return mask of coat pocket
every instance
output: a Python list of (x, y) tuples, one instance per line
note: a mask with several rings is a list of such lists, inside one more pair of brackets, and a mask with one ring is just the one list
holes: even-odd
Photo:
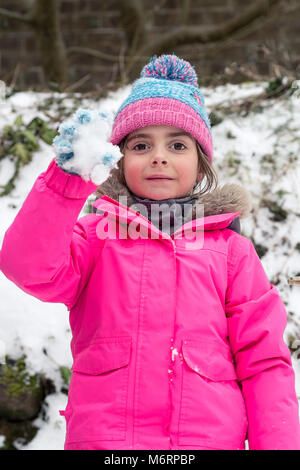
[(247, 429), (247, 419), (244, 401), (238, 382), (234, 364), (229, 346), (220, 342), (209, 342), (193, 340), (183, 340), (182, 345), (182, 377), (181, 406), (179, 420), (179, 445), (196, 445), (219, 449), (236, 449), (243, 448)]
[(89, 344), (84, 343), (80, 343), (76, 346), (74, 363), (71, 369), (73, 371), (85, 374), (94, 375), (98, 375), (121, 368), (128, 365), (130, 359), (131, 347), (131, 337), (106, 337), (104, 338), (100, 338)]
[(126, 410), (128, 390), (128, 378), (131, 349), (131, 337), (111, 337), (99, 338), (88, 344), (84, 343), (78, 343), (75, 348), (74, 361), (72, 368), (72, 376), (69, 388), (69, 402), (66, 409), (67, 434), (66, 443), (103, 440), (124, 440), (126, 432)]

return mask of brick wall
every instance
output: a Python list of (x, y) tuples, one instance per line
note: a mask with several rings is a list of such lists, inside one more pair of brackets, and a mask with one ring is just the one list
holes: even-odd
[[(300, 4), (297, 10), (298, 0), (285, 0), (283, 4), (283, 10), (280, 15), (273, 15), (257, 22), (255, 31), (244, 30), (232, 41), (206, 45), (196, 44), (177, 47), (171, 51), (193, 63), (200, 78), (222, 73), (233, 62), (250, 67), (267, 76), (272, 76), (271, 59), (262, 54), (262, 44), (276, 52), (277, 59), (283, 62), (297, 74), (300, 69), (298, 65), (300, 57), (300, 38), (298, 34), (300, 15)], [(61, 0), (60, 7), (61, 26), (66, 47), (78, 46), (92, 48), (118, 57), (121, 45), (126, 45), (126, 36), (120, 24), (121, 14), (118, 8), (118, 2), (114, 0)], [(18, 88), (31, 87), (35, 89), (41, 89), (46, 86), (43, 71), (39, 63), (39, 57), (33, 33), (27, 25), (16, 21), (11, 22), (0, 16), (0, 78), (8, 83), (15, 82)], [(71, 84), (90, 74), (88, 78), (79, 89), (81, 91), (99, 88), (120, 75), (120, 66), (112, 62), (76, 53), (68, 55)], [(198, 26), (200, 30), (217, 26), (231, 19), (251, 3), (243, 0), (191, 0), (190, 12), (186, 22), (192, 26)], [(158, 1), (144, 0), (146, 16), (146, 28), (149, 41), (182, 24), (182, 0), (162, 0)], [(31, 0), (0, 0), (0, 7), (23, 13), (27, 11), (26, 6)], [(141, 66), (149, 59), (141, 58)], [(240, 79), (235, 77), (236, 82)]]

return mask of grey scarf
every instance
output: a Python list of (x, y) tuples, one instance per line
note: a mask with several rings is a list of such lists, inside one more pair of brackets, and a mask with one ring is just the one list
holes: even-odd
[(190, 220), (191, 220), (191, 214), (193, 205), (199, 197), (195, 196), (188, 196), (181, 198), (175, 198), (160, 200), (154, 200), (145, 198), (141, 198), (130, 192), (135, 203), (130, 207), (133, 209), (140, 212), (143, 216), (149, 219), (158, 229), (171, 235), (180, 227)]

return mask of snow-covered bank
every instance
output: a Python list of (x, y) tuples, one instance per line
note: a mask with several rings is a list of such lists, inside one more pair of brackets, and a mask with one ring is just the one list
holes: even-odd
[[(231, 116), (212, 128), (214, 143), (215, 167), (219, 176), (219, 183), (232, 182), (244, 185), (253, 197), (253, 211), (248, 219), (242, 221), (242, 233), (267, 250), (262, 258), (262, 262), (271, 281), (275, 283), (286, 305), (289, 317), (285, 338), (287, 342), (289, 334), (300, 339), (300, 286), (289, 286), (286, 279), (300, 272), (300, 186), (300, 165), (299, 161), (300, 123), (299, 96), (291, 96), (264, 106), (259, 112), (252, 112), (247, 117)], [(63, 449), (66, 423), (57, 411), (66, 407), (66, 396), (61, 391), (63, 380), (59, 371), (60, 366), (70, 367), (72, 362), (69, 345), (70, 335), (67, 309), (63, 305), (44, 303), (22, 292), (0, 272), (0, 341), (4, 346), (5, 353), (16, 358), (23, 354), (27, 356), (27, 364), (32, 372), (42, 372), (54, 382), (57, 392), (47, 397), (45, 406), (46, 420), (40, 416), (35, 423), (40, 430), (28, 446), (16, 441), (18, 449)], [(5, 232), (15, 217), (38, 175), (47, 168), (53, 156), (52, 147), (40, 141), (40, 150), (34, 153), (32, 161), (22, 169), (15, 189), (7, 196), (0, 198), (0, 212), (1, 216), (0, 239), (1, 244)], [(42, 105), (49, 95), (30, 92), (16, 94), (0, 103), (0, 131), (4, 125), (13, 123), (16, 117), (21, 114), (25, 123), (38, 116), (48, 121)], [(248, 96), (259, 94), (267, 84), (250, 83), (242, 85), (228, 85), (211, 89), (202, 89), (208, 110), (213, 106), (233, 103)], [(130, 90), (126, 87), (101, 101), (101, 107), (114, 112)], [(0, 160), (0, 185), (11, 175), (11, 163), (8, 159)], [(294, 358), (298, 395), (300, 395), (300, 362)], [(79, 107), (96, 109), (100, 103), (84, 100)], [(282, 209), (280, 220), (272, 220), (278, 208)], [(69, 96), (64, 103), (65, 107), (74, 104)], [(55, 114), (49, 107), (48, 114)]]

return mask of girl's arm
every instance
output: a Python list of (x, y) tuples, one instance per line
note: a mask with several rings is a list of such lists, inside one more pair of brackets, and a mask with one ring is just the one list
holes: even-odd
[(99, 251), (99, 240), (95, 238), (95, 233), (89, 234), (89, 215), (76, 221), (88, 196), (96, 190), (97, 186), (106, 180), (122, 155), (118, 146), (112, 145), (108, 140), (111, 130), (111, 116), (101, 111), (79, 109), (73, 116), (59, 126), (59, 134), (54, 140), (53, 146), (56, 155), (46, 171), (39, 176), (14, 221), (5, 234), (0, 259), (0, 268), (6, 276), (26, 292), (44, 301), (65, 303), (69, 309), (73, 306), (86, 282), (91, 271), (96, 255)]
[(76, 222), (79, 214), (87, 198), (97, 187), (94, 183), (85, 181), (79, 176), (65, 173), (57, 164), (53, 158), (47, 170), (39, 176), (17, 215), (5, 234), (0, 255), (0, 268), (6, 276), (23, 290), (43, 301), (65, 303), (68, 307), (73, 303), (87, 277), (95, 251), (89, 241), (83, 221), (85, 217)]
[(241, 385), (248, 417), (248, 437), (249, 449), (272, 450), (281, 450), (300, 449), (300, 432), (298, 402), (295, 390), (295, 376), (291, 363), (291, 354), (283, 339), (283, 335), (287, 321), (287, 314), (283, 303), (276, 289), (268, 280), (260, 260), (250, 240), (238, 234), (232, 237), (231, 252), (228, 263), (228, 283), (226, 307), (226, 314), (228, 318), (229, 338), (236, 365), (237, 375)]

